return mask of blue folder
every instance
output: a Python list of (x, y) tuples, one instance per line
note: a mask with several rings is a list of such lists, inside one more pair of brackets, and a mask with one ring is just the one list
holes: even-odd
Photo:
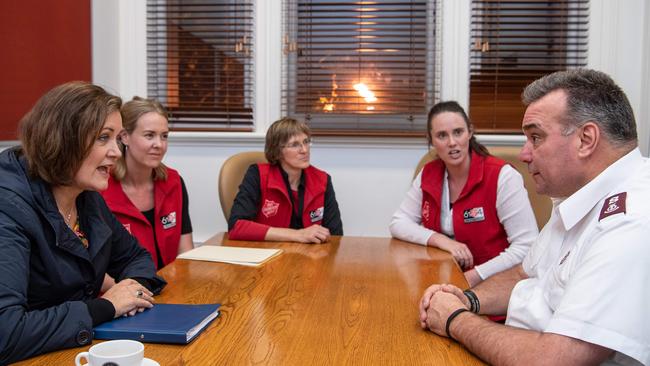
[(219, 314), (220, 304), (204, 304), (200, 305), (188, 304), (155, 304), (153, 308), (146, 310), (131, 317), (120, 317), (94, 327), (94, 338), (107, 340), (118, 339), (129, 339), (152, 343), (169, 343), (186, 344), (190, 342), (210, 324)]

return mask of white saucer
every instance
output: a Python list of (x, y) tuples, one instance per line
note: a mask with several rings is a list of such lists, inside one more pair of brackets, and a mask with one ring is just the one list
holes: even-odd
[(141, 366), (160, 366), (160, 364), (156, 361), (145, 357), (142, 362)]
[[(160, 364), (156, 361), (145, 357), (144, 359), (143, 357), (143, 361), (141, 364), (141, 366), (160, 366)], [(87, 366), (89, 364), (83, 364), (83, 366)]]

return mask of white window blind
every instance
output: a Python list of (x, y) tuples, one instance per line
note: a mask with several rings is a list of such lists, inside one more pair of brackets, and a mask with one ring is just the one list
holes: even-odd
[(589, 0), (530, 1), (496, 0), (473, 0), (471, 21), (470, 84), (470, 117), (479, 131), (486, 132), (521, 132), (521, 120), (525, 111), (520, 99), (521, 92), (526, 85), (543, 75), (557, 71), (586, 66), (587, 56), (589, 13)]
[(251, 131), (253, 126), (253, 90), (254, 86), (253, 63), (253, 0), (147, 0), (147, 50), (148, 96), (160, 100), (169, 110), (171, 128), (177, 130), (222, 130)]
[(438, 2), (434, 0), (351, 1), (339, 0), (284, 0), (283, 5), (283, 43), (282, 106), (284, 114), (307, 121), (313, 129), (346, 134), (381, 132), (424, 131), (426, 123), (426, 114), (439, 97), (440, 83), (440, 47), (439, 26), (435, 16), (439, 15)]

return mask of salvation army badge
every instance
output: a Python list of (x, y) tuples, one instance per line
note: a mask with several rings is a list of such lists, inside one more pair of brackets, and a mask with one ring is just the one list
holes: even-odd
[(161, 223), (162, 223), (164, 229), (168, 229), (173, 227), (176, 226), (176, 212), (174, 211), (167, 215), (160, 218)]
[(473, 208), (465, 210), (464, 209), (463, 215), (464, 223), (469, 223), (483, 221), (485, 220), (484, 211), (483, 207), (475, 207), (477, 208)]
[(429, 217), (430, 213), (429, 214), (430, 208), (430, 206), (429, 201), (424, 201), (424, 202), (422, 206), (422, 211), (421, 215), (424, 220), (425, 221), (429, 221)]
[(262, 207), (261, 211), (263, 215), (267, 218), (274, 216), (278, 213), (279, 203), (266, 199), (265, 200), (264, 204)]
[(603, 206), (600, 211), (599, 220), (600, 221), (607, 217), (620, 213), (626, 213), (626, 192), (622, 192), (609, 197), (605, 199)]
[(319, 221), (320, 221), (323, 219), (324, 211), (324, 207), (321, 207), (309, 212), (310, 219), (312, 223)]

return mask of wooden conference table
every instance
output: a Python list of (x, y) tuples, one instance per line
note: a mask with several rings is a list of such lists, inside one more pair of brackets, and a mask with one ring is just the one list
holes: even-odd
[[(351, 237), (334, 237), (329, 244), (316, 245), (230, 241), (219, 233), (205, 244), (284, 249), (283, 253), (259, 267), (186, 260), (177, 260), (159, 272), (169, 283), (156, 300), (161, 303), (222, 303), (221, 315), (189, 345), (145, 344), (145, 356), (164, 365), (229, 365), (267, 364), (276, 365), (354, 365), (362, 364), (385, 365), (479, 365), (483, 363), (457, 343), (420, 328), (418, 318), (418, 301), (425, 288), (434, 283), (452, 283), (464, 288), (466, 283), (460, 269), (446, 252), (387, 238)], [(80, 347), (51, 353), (27, 360), (22, 365), (69, 365), (74, 363), (74, 356), (89, 347)]]

